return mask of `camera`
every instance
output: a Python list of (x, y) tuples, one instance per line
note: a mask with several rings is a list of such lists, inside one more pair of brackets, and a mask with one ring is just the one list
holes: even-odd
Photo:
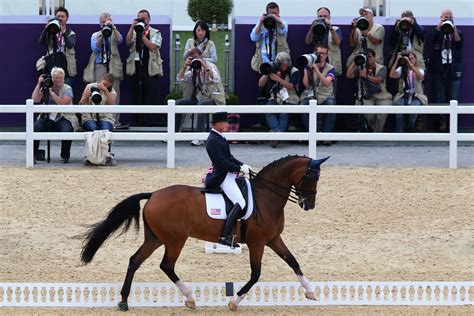
[(408, 33), (411, 29), (411, 21), (408, 19), (406, 18), (404, 18), (400, 20), (398, 24), (398, 29), (399, 27), (400, 32), (404, 33)]
[(43, 79), (44, 78), (41, 84), (41, 90), (43, 90), (48, 89), (53, 87), (53, 81), (51, 75), (47, 74), (42, 75)]
[(100, 89), (96, 87), (92, 87), (90, 88), (91, 94), (91, 100), (93, 104), (98, 105), (102, 102), (102, 97), (100, 91)]
[(407, 60), (409, 56), (409, 54), (407, 53), (401, 53), (401, 57), (398, 62), (398, 66), (405, 67), (408, 65), (408, 61)]
[(314, 53), (310, 54), (304, 54), (297, 58), (297, 65), (302, 68), (303, 67), (311, 67), (313, 64), (321, 62), (320, 61), (320, 55), (317, 53)]
[(134, 29), (137, 34), (141, 34), (145, 31), (146, 25), (145, 20), (141, 18), (136, 19), (137, 23), (135, 24)]
[(264, 14), (265, 17), (263, 21), (263, 24), (266, 29), (271, 30), (275, 29), (276, 25), (276, 20), (274, 16), (270, 14)]
[(441, 27), (440, 29), (443, 34), (446, 35), (452, 34), (454, 31), (454, 24), (452, 19), (448, 18), (449, 19), (446, 19), (442, 22)]
[(324, 35), (327, 31), (327, 26), (325, 20), (321, 18), (314, 20), (312, 25), (313, 27), (312, 31), (314, 36), (320, 36)]
[(200, 70), (202, 67), (202, 63), (200, 59), (199, 59), (196, 58), (192, 60), (190, 65), (191, 69), (196, 70)]
[(356, 18), (356, 27), (361, 31), (363, 31), (368, 30), (369, 26), (369, 22), (367, 18), (363, 16), (359, 16), (361, 17)]
[(354, 57), (354, 61), (355, 65), (360, 67), (364, 67), (367, 62), (367, 57), (365, 53), (361, 52)]
[(275, 73), (281, 69), (281, 63), (271, 62), (269, 63), (262, 63), (262, 65), (260, 67), (260, 73), (263, 75), (268, 75), (272, 73)]
[(55, 35), (60, 32), (61, 27), (60, 20), (56, 18), (54, 18), (50, 20), (49, 21), (46, 28), (46, 29), (51, 35)]
[(111, 24), (104, 24), (101, 29), (101, 33), (104, 38), (107, 38), (111, 36), (113, 29), (113, 25)]

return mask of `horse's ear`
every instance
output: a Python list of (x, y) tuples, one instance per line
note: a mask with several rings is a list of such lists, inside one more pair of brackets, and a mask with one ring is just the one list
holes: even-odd
[(313, 162), (310, 164), (316, 168), (320, 168), (320, 165), (325, 162), (325, 161), (331, 157), (332, 156), (330, 156), (320, 159), (311, 161)]

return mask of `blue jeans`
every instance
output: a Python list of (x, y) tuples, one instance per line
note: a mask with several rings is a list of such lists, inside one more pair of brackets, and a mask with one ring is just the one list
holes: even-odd
[(108, 121), (97, 121), (89, 119), (84, 122), (83, 122), (82, 126), (85, 131), (105, 130), (113, 131), (113, 124)]
[[(264, 116), (266, 117), (267, 124), (270, 128), (272, 131), (277, 132), (286, 132), (286, 131), (288, 124), (288, 119), (289, 117), (287, 113), (268, 113)], [(266, 104), (269, 105), (279, 105), (278, 103), (273, 100), (268, 100)]]
[[(336, 113), (327, 113), (318, 115), (317, 130), (324, 132), (331, 132), (334, 130), (336, 119)], [(302, 122), (306, 131), (308, 131), (309, 127), (309, 114), (303, 112), (300, 116)], [(335, 105), (336, 101), (333, 97), (329, 97), (320, 105)], [(310, 98), (305, 98), (298, 104), (303, 105), (309, 105)]]
[[(43, 115), (35, 121), (34, 126), (34, 132), (73, 132), (74, 130), (71, 123), (63, 117), (56, 121), (51, 121), (53, 120), (48, 119), (46, 115)], [(60, 155), (62, 159), (70, 159), (70, 150), (72, 141), (68, 140), (62, 140), (61, 143), (61, 151)], [(39, 140), (34, 140), (34, 152), (36, 156), (39, 148), (40, 142)]]
[[(403, 97), (398, 100), (397, 101), (395, 105), (400, 106), (418, 106), (422, 105), (422, 103), (419, 99), (414, 97), (412, 98), (410, 103), (409, 104), (405, 104), (405, 100)], [(396, 114), (396, 127), (395, 131), (399, 133), (402, 133), (404, 129), (404, 119), (403, 121), (404, 114)], [(408, 117), (408, 130), (410, 131), (414, 131), (415, 129), (415, 121), (416, 123), (417, 114), (409, 114)]]
[[(447, 94), (448, 85), (447, 84), (448, 80), (443, 73), (434, 73), (433, 76), (434, 101), (434, 103), (449, 103), (450, 100), (447, 100), (449, 97)], [(460, 92), (460, 86), (461, 80), (457, 80), (455, 81), (451, 81), (450, 86), (450, 99), (453, 100), (459, 100)], [(446, 121), (448, 116), (447, 114), (439, 114), (441, 120)]]

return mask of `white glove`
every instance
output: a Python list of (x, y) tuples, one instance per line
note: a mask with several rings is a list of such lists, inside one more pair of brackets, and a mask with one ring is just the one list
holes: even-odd
[(244, 164), (240, 167), (240, 171), (244, 174), (244, 176), (248, 177), (250, 173), (251, 170), (252, 172), (252, 168), (249, 165), (245, 164)]

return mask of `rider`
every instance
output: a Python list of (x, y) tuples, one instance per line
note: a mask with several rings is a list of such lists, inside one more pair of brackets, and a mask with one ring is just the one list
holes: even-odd
[(238, 172), (242, 172), (247, 178), (252, 168), (248, 165), (244, 164), (232, 156), (227, 140), (223, 137), (221, 133), (227, 131), (229, 127), (227, 112), (217, 112), (212, 115), (212, 129), (207, 139), (206, 146), (206, 150), (212, 162), (213, 172), (207, 175), (205, 181), (206, 189), (215, 190), (221, 188), (228, 198), (232, 201), (234, 205), (230, 213), (227, 218), (224, 228), (223, 234), (219, 238), (219, 243), (231, 247), (239, 247), (239, 244), (233, 242), (232, 231), (238, 219), (244, 215), (243, 210), (246, 205), (244, 198), (235, 180)]

